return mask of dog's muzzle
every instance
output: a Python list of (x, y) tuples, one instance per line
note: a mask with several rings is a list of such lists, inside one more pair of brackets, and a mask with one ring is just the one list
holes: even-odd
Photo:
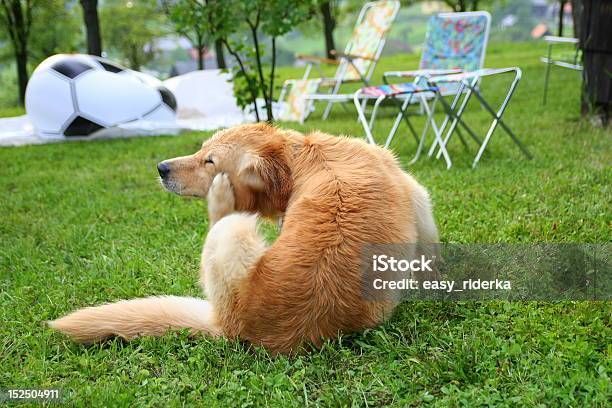
[(160, 162), (157, 166), (158, 171), (161, 178), (163, 179), (167, 177), (167, 176), (170, 172), (170, 167), (167, 163), (163, 162)]
[(161, 162), (157, 165), (157, 169), (160, 176), (160, 181), (163, 188), (170, 192), (174, 193), (179, 194), (181, 189), (179, 184), (170, 177), (170, 166), (165, 162)]

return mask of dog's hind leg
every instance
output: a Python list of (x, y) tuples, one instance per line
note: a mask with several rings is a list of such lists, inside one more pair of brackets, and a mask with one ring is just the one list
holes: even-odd
[(412, 198), (416, 220), (418, 237), (418, 242), (426, 244), (437, 244), (439, 241), (438, 230), (434, 219), (432, 206), (429, 194), (423, 187), (418, 184), (414, 186)]
[(438, 231), (433, 214), (433, 210), (431, 200), (429, 194), (425, 188), (411, 179), (412, 189), (412, 199), (416, 225), (417, 231), (417, 247), (416, 256), (424, 255), (428, 259), (434, 259), (434, 266), (432, 271), (417, 274), (416, 279), (425, 280), (441, 280), (439, 272), (435, 266), (437, 262), (441, 261), (439, 250), (439, 238)]
[(209, 300), (213, 305), (222, 324), (227, 324), (232, 319), (231, 311), (237, 289), (242, 281), (248, 277), (249, 272), (266, 250), (266, 244), (264, 238), (257, 232), (257, 216), (243, 213), (234, 213), (219, 220), (210, 230), (203, 248), (201, 262), (200, 282)]

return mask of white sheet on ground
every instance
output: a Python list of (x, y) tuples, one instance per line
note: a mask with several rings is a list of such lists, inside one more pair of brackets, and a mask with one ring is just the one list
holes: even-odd
[(27, 115), (11, 118), (0, 119), (0, 146), (7, 146), (48, 143), (71, 140), (90, 140), (94, 139), (176, 134), (185, 130), (212, 130), (236, 125), (254, 120), (253, 115), (245, 113), (236, 105), (230, 75), (219, 70), (206, 70), (193, 72), (166, 80), (162, 84), (174, 93), (177, 103), (177, 120), (169, 122), (156, 122), (140, 120), (122, 124), (116, 127), (103, 129), (88, 137), (75, 137), (55, 139), (42, 138), (38, 136)]

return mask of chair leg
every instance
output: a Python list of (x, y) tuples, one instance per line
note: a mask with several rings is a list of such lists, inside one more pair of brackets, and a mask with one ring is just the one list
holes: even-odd
[(311, 63), (309, 63), (302, 78), (302, 80), (307, 80), (309, 76), (312, 69), (313, 64)]
[(551, 66), (552, 50), (552, 42), (548, 47), (545, 78), (544, 88), (543, 99), (543, 105), (546, 105), (547, 99), (547, 95), (549, 79)]
[[(451, 116), (448, 112), (452, 112), (456, 108), (456, 104), (457, 104), (462, 94), (465, 87), (462, 82), (460, 86), (457, 93), (453, 99), (453, 101), (450, 106), (450, 110), (448, 109), (444, 109), (447, 113), (441, 126), (439, 131), (443, 132), (446, 128), (451, 117)], [(437, 146), (437, 142), (434, 140), (428, 152), (428, 156), (431, 157), (435, 150)], [(443, 98), (442, 95), (439, 95), (440, 98)], [(446, 108), (446, 103), (443, 107)]]
[(381, 97), (377, 98), (374, 104), (371, 115), (370, 120), (369, 126), (372, 131), (374, 123), (378, 110), (379, 106), (381, 103), (385, 98), (384, 96), (379, 96)]
[[(453, 117), (451, 124), (444, 138), (444, 146), (446, 146), (459, 123), (462, 123), (461, 117), (467, 106), (472, 94), (471, 88), (468, 88), (468, 91), (466, 92), (457, 112), (451, 109), (446, 102), (447, 101), (442, 100), (442, 104), (447, 108), (447, 113)], [(440, 159), (441, 153), (439, 150), (435, 158)], [(463, 90), (466, 84), (462, 83), (462, 88)], [(468, 128), (469, 133), (473, 134), (473, 132)]]
[[(322, 116), (322, 119), (325, 120), (327, 119), (331, 111), (334, 102), (330, 100), (327, 104), (327, 105)], [(336, 95), (341, 85), (341, 81), (336, 81), (335, 85), (330, 93), (330, 95)]]
[(421, 94), (421, 99), (422, 105), (427, 115), (427, 120), (419, 148), (416, 158), (420, 152), (426, 135), (427, 126), (431, 124), (434, 134), (435, 140), (438, 144), (441, 153), (444, 157), (447, 165), (447, 169), (450, 169), (452, 166), (452, 162), (445, 147), (443, 140), (441, 138), (441, 133), (435, 122), (433, 115), (436, 102), (438, 98), (436, 97), (433, 102), (431, 108), (428, 104), (424, 94)]
[[(412, 100), (413, 94), (409, 94), (409, 97), (405, 99), (403, 103), (399, 107), (399, 111), (385, 143), (385, 148), (388, 148), (402, 120), (405, 120), (409, 129), (418, 142), (419, 140), (413, 127), (409, 120), (405, 114)], [(394, 102), (399, 103), (399, 102), (396, 98), (392, 98)]]
[[(462, 126), (456, 126), (455, 130), (460, 140), (464, 147), (469, 151), (469, 146), (466, 141), (461, 131), (459, 130), (463, 127), (468, 133), (470, 137), (474, 140), (477, 146), (480, 146), (482, 142), (476, 135), (472, 129), (459, 117), (458, 124)], [(438, 150), (436, 157), (437, 160), (439, 160), (441, 156), (441, 152)], [(446, 148), (448, 141), (448, 137), (443, 140)]]
[(460, 131), (460, 127), (458, 127), (456, 128), (457, 136), (458, 136), (460, 141), (464, 147), (464, 149), (469, 151), (469, 147), (463, 135), (462, 131)]
[[(418, 144), (417, 151), (414, 158), (410, 163), (414, 163), (419, 157), (423, 147), (426, 138), (427, 132), (431, 123), (429, 112), (429, 104), (428, 106), (426, 99), (423, 94), (421, 94), (420, 103), (427, 115), (425, 124), (423, 128), (421, 136)], [(435, 133), (436, 131), (435, 126), (431, 126), (433, 127)], [(426, 103), (428, 108), (425, 108)], [(432, 113), (434, 110), (432, 106)], [(435, 99), (434, 102), (435, 105)], [(433, 139), (436, 140), (436, 138)]]
[(520, 79), (520, 72), (516, 72), (515, 77), (502, 104), (497, 112), (494, 111), (478, 91), (474, 89), (474, 93), (484, 108), (492, 115), (494, 119), (489, 129), (474, 161), (471, 167), (475, 168), (483, 153), (490, 139), (498, 124), (504, 129), (527, 158), (532, 160), (532, 156), (526, 148), (522, 144), (507, 125), (503, 122), (502, 117)]
[(473, 163), (472, 167), (475, 167), (477, 163), (480, 159), (492, 135), (498, 124), (504, 129), (521, 151), (528, 159), (532, 159), (533, 157), (527, 149), (519, 140), (509, 127), (503, 122), (502, 117), (505, 110), (505, 103), (496, 114), (490, 107), (478, 93), (475, 94), (482, 103), (486, 110), (492, 115), (494, 119), (488, 131), (476, 157)]
[(359, 89), (354, 95), (353, 100), (358, 114), (358, 118), (362, 125), (366, 134), (366, 140), (372, 144), (376, 144), (370, 129), (369, 124), (365, 116), (361, 101), (359, 99), (361, 92)]

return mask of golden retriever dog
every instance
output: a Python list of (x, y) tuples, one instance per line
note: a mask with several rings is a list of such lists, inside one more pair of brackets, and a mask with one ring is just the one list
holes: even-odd
[[(367, 243), (434, 243), (439, 241), (428, 192), (398, 166), (397, 159), (388, 151), (353, 138), (333, 136), (318, 132), (306, 134), (275, 128), (265, 123), (239, 126), (218, 132), (194, 154), (165, 161), (158, 165), (162, 183), (167, 190), (182, 195), (207, 198), (210, 227), (202, 252), (200, 281), (208, 300), (167, 296), (130, 300), (80, 310), (48, 324), (80, 342), (89, 343), (115, 336), (130, 339), (140, 336), (162, 335), (169, 330), (187, 328), (194, 334), (238, 338), (266, 348), (274, 353), (292, 353), (309, 344), (320, 345), (324, 339), (333, 339), (340, 333), (357, 331), (380, 324), (391, 314), (397, 302), (366, 300), (362, 295), (361, 248)], [(258, 214), (265, 217), (283, 217), (283, 226), (276, 241), (268, 246), (258, 231)]]

